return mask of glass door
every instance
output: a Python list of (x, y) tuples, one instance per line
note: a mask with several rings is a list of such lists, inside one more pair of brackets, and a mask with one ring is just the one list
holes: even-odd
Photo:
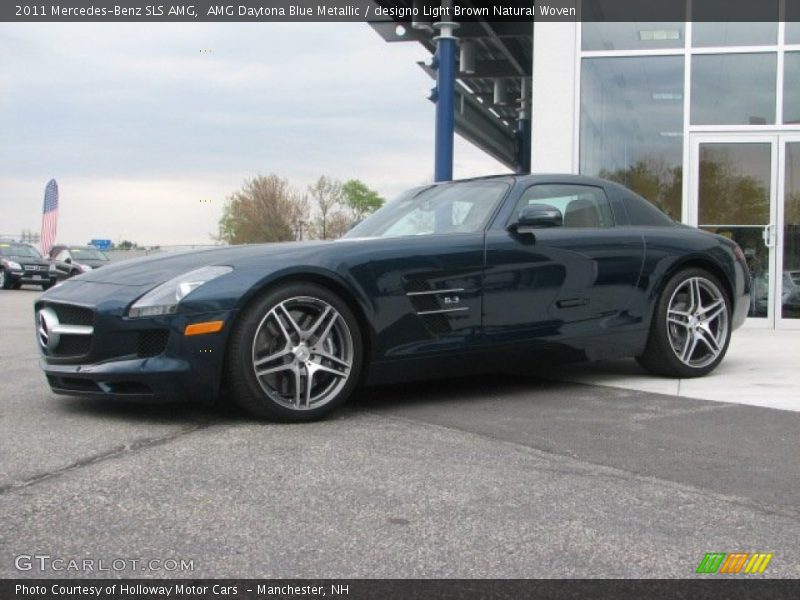
[(778, 141), (775, 135), (725, 134), (697, 134), (692, 137), (691, 154), (691, 190), (688, 215), (691, 225), (731, 238), (739, 244), (747, 260), (753, 280), (748, 324), (774, 328), (776, 316), (776, 243), (778, 235), (776, 227)]
[(781, 135), (780, 139), (780, 161), (778, 207), (777, 271), (779, 275), (777, 288), (775, 309), (778, 326), (782, 328), (800, 328), (800, 135)]

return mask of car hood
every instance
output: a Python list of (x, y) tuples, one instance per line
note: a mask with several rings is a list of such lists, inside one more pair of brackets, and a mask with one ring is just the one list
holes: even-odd
[(72, 279), (89, 282), (136, 286), (161, 283), (181, 274), (204, 266), (225, 265), (235, 267), (262, 264), (267, 265), (271, 259), (280, 257), (284, 259), (302, 260), (307, 256), (335, 242), (329, 241), (323, 242), (291, 242), (251, 245), (231, 246), (165, 253), (108, 264), (101, 269), (90, 271)]
[(74, 262), (84, 265), (90, 266), (94, 269), (106, 266), (111, 264), (110, 261), (99, 259), (79, 259)]
[(3, 256), (2, 258), (16, 262), (22, 265), (32, 265), (45, 266), (49, 267), (49, 263), (45, 260), (32, 257), (22, 256), (12, 256)]

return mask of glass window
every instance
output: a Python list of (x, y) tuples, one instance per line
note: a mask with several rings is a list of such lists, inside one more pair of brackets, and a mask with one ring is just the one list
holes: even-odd
[(346, 234), (344, 238), (375, 237), (391, 237), (453, 233), (465, 233), (481, 231), (485, 227), (492, 212), (509, 187), (507, 182), (487, 180), (437, 185), (405, 194), (386, 205)]
[(783, 243), (783, 269), (782, 318), (800, 319), (800, 142), (786, 143), (785, 191)]
[(692, 46), (697, 47), (765, 45), (777, 44), (779, 0), (724, 0), (692, 0), (693, 27), (692, 32)]
[(583, 22), (582, 27), (582, 49), (587, 51), (596, 50), (618, 50), (680, 48), (684, 48), (684, 22)]
[(582, 60), (580, 136), (580, 173), (598, 176), (621, 183), (653, 203), (675, 220), (681, 220), (682, 185), (684, 59), (680, 56), (651, 56), (643, 57), (586, 58)]
[(691, 95), (691, 122), (695, 125), (734, 125), (738, 124), (763, 125), (775, 123), (777, 57), (775, 53), (735, 54), (698, 55), (692, 56)]
[(773, 45), (777, 43), (777, 22), (697, 22), (693, 24), (692, 35), (692, 46), (697, 47), (742, 46)]
[(613, 227), (614, 223), (612, 212), (605, 194), (601, 188), (583, 185), (551, 184), (543, 184), (530, 187), (524, 193), (517, 205), (512, 220), (516, 218), (522, 208), (532, 205), (546, 205), (558, 209), (561, 213), (564, 227)]
[[(800, 44), (800, 22), (786, 22), (785, 37), (785, 43), (790, 44)], [(796, 6), (798, 10), (798, 13), (800, 13), (800, 2)], [(797, 16), (800, 17), (800, 14)]]
[(783, 120), (785, 124), (796, 124), (800, 123), (800, 52), (786, 52), (784, 59), (784, 69)]

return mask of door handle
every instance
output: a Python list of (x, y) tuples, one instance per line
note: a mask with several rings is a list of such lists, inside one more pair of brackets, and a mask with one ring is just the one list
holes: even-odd
[(771, 248), (775, 247), (775, 227), (773, 224), (769, 224), (764, 227), (762, 234), (762, 238), (766, 247)]

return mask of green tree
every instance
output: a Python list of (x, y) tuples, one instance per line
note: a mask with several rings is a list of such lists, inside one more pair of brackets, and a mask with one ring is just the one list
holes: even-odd
[(341, 189), (343, 196), (344, 202), (350, 210), (352, 214), (353, 220), (361, 220), (367, 215), (377, 210), (384, 204), (385, 200), (375, 191), (371, 189), (364, 183), (357, 179), (351, 179), (343, 184)]
[(296, 239), (298, 233), (308, 216), (308, 204), (304, 197), (293, 191), (287, 180), (276, 175), (272, 174), (267, 176), (259, 176), (245, 181), (242, 189), (234, 193), (227, 199), (219, 222), (217, 239), (233, 244), (288, 241)]

